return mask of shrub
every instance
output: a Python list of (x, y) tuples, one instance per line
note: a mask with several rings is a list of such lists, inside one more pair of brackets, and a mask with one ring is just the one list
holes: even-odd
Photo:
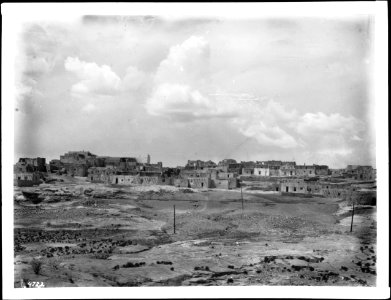
[(36, 275), (40, 274), (42, 268), (43, 262), (34, 258), (30, 263), (32, 267), (33, 271)]

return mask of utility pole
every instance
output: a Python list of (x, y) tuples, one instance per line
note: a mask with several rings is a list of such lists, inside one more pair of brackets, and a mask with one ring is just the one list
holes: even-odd
[(354, 201), (352, 198), (352, 214), (351, 225), (350, 232), (354, 231), (353, 230), (353, 224), (354, 210)]
[(175, 205), (173, 205), (174, 217), (174, 235), (176, 231), (175, 217)]

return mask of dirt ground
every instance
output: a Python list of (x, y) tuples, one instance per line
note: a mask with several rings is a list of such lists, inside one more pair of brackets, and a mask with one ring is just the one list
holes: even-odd
[[(15, 287), (20, 287), (28, 282), (43, 282), (46, 287), (132, 286), (245, 285), (295, 285), (376, 286), (376, 207), (365, 206), (357, 207), (355, 212), (353, 232), (350, 233), (351, 211), (341, 200), (316, 197), (306, 198), (280, 195), (276, 193), (243, 189), (243, 210), (240, 189), (229, 191), (212, 189), (205, 191), (167, 186), (135, 187), (108, 186), (103, 184), (92, 184), (81, 178), (58, 177), (56, 181), (31, 188), (15, 188), (14, 211), (14, 241)], [(31, 193), (35, 193), (39, 200), (33, 203)], [(175, 205), (175, 234), (173, 206)]]

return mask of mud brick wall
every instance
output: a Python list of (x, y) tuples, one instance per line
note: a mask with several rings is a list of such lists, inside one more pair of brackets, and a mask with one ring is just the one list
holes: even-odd
[(334, 188), (324, 189), (324, 187), (321, 191), (321, 194), (326, 197), (333, 198), (338, 198), (345, 199), (347, 194), (348, 194), (348, 190), (341, 188)]
[(284, 181), (286, 180), (281, 181), (280, 188), (281, 192), (284, 193), (307, 193), (307, 185), (303, 180), (297, 179), (299, 180), (294, 180)]
[(238, 187), (238, 180), (235, 178), (230, 178), (228, 179), (212, 179), (210, 185), (211, 188), (226, 189), (233, 189)]
[(136, 184), (140, 184), (139, 178), (138, 176), (124, 175), (110, 175), (110, 179), (109, 182), (113, 184), (126, 185)]
[(174, 186), (179, 187), (189, 187), (189, 184), (188, 179), (184, 178), (178, 178), (174, 179), (174, 183), (173, 181)]
[(254, 169), (252, 168), (243, 168), (242, 171), (242, 175), (253, 175), (254, 173)]
[(159, 183), (159, 177), (140, 176), (139, 178), (138, 176), (139, 180), (139, 184), (146, 185), (158, 185)]
[(86, 177), (88, 174), (88, 168), (86, 165), (76, 164), (65, 164), (64, 167), (67, 173), (67, 175), (73, 176)]
[(259, 176), (270, 176), (270, 169), (265, 167), (263, 168), (254, 168), (254, 175)]
[(315, 176), (315, 168), (311, 167), (306, 167), (307, 166), (303, 167), (296, 167), (296, 175), (299, 176)]
[(40, 178), (38, 173), (15, 173), (14, 176), (14, 184), (15, 186), (24, 187), (28, 187), (41, 184), (40, 183)]
[(219, 172), (217, 177), (219, 178), (217, 179), (225, 179), (234, 178), (235, 176), (235, 174), (231, 172)]
[(199, 177), (197, 178), (188, 178), (189, 183), (191, 188), (204, 189), (210, 188), (211, 186), (211, 179), (206, 177)]

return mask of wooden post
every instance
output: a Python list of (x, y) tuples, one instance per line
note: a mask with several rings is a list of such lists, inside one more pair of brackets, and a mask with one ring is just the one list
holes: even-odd
[(244, 210), (243, 196), (242, 189), (242, 184), (240, 181), (241, 193), (242, 206), (242, 210)]
[(352, 210), (352, 214), (351, 225), (350, 232), (352, 232), (353, 228), (353, 224), (354, 210), (354, 202), (352, 199), (352, 205), (353, 203)]
[(175, 205), (173, 205), (174, 217), (174, 235), (176, 231), (175, 217)]

